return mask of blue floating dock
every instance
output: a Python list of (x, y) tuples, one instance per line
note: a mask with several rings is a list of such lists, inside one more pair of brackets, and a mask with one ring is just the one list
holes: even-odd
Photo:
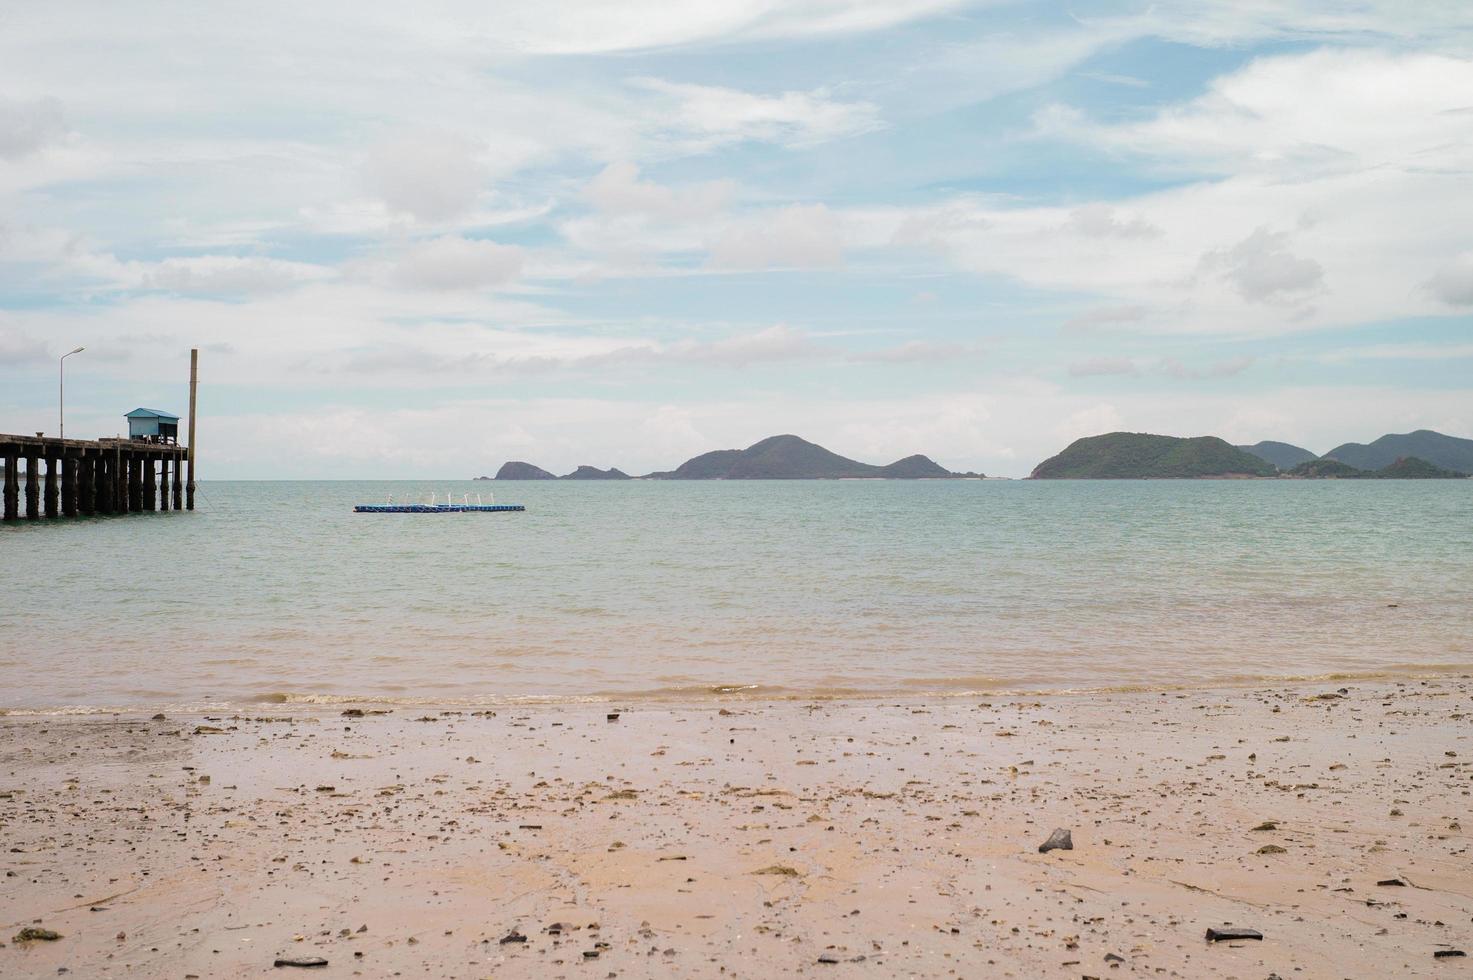
[(354, 506), (354, 513), (432, 514), (476, 512), (525, 512), (525, 505), (473, 504), (368, 504)]

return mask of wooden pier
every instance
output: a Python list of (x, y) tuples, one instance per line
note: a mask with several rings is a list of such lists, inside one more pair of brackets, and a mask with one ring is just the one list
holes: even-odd
[[(188, 447), (177, 444), (177, 417), (161, 413), (137, 410), (128, 417), (142, 414), (169, 420), (168, 429), (160, 430), (157, 420), (150, 422), (152, 429), (129, 429), (137, 437), (83, 440), (0, 434), (0, 461), (3, 465), (3, 521), (21, 520), (23, 498), (25, 520), (195, 509), (195, 447), (198, 374), (198, 349), (191, 351), (189, 392)], [(19, 463), (25, 461), (24, 493), (22, 499)]]
[[(0, 458), (4, 462), (3, 520), (52, 518), (194, 509), (194, 482), (184, 479), (190, 451), (182, 446), (119, 438), (92, 441), (0, 434)], [(23, 495), (19, 463), (25, 461)]]

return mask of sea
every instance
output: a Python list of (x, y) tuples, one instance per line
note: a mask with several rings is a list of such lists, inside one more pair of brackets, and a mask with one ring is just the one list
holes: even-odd
[[(1473, 481), (951, 481), (521, 482), (203, 482), (197, 511), (0, 525), (0, 710), (9, 713), (208, 709), (265, 710), (266, 705), (362, 703), (486, 706), (544, 701), (1005, 695), (1058, 690), (1174, 689), (1306, 679), (1415, 678), (1473, 671)], [(430, 498), (525, 504), (524, 513), (354, 514), (353, 505)]]

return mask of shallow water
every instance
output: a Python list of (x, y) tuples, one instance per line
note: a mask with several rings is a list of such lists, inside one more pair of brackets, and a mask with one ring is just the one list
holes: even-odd
[[(200, 511), (0, 526), (0, 708), (151, 707), (372, 698), (432, 703), (702, 693), (812, 694), (1187, 685), (1253, 678), (1406, 673), (1473, 666), (1473, 481), (841, 482), (422, 483), (247, 482), (203, 484)], [(429, 494), (485, 493), (529, 508), (522, 514), (354, 515), (352, 504)]]

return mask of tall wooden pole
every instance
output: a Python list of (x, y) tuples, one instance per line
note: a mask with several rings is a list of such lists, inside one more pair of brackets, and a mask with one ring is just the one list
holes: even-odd
[(190, 388), (188, 430), (188, 454), (186, 491), (187, 495), (187, 509), (191, 511), (195, 510), (195, 497), (196, 481), (195, 477), (196, 459), (196, 420), (198, 369), (198, 349), (191, 349)]

